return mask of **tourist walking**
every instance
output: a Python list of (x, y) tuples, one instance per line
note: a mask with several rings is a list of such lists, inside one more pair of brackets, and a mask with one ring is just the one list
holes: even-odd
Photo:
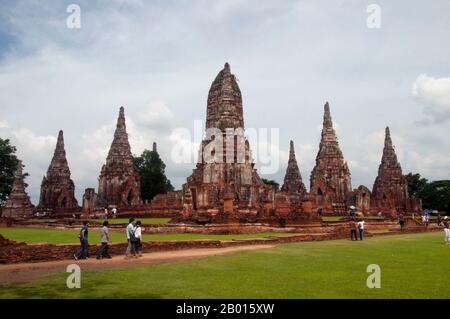
[(110, 240), (109, 237), (109, 230), (108, 225), (109, 227), (109, 223), (108, 221), (104, 221), (100, 232), (101, 238), (101, 246), (97, 253), (97, 259), (107, 258), (109, 259), (112, 257), (109, 255), (108, 248), (108, 244)]
[(450, 244), (450, 222), (447, 216), (445, 216), (443, 222), (442, 222), (444, 226), (445, 242), (445, 244)]
[(142, 255), (142, 234), (141, 221), (137, 221), (136, 224), (136, 226), (134, 230), (134, 234), (136, 239), (135, 246), (135, 250), (138, 257), (141, 257)]
[(352, 241), (355, 240), (357, 241), (358, 240), (357, 235), (357, 225), (354, 219), (352, 219), (349, 223), (351, 239)]
[(364, 238), (364, 224), (365, 224), (364, 220), (361, 219), (357, 224), (359, 229), (360, 240), (362, 241)]
[(399, 222), (401, 230), (402, 231), (404, 230), (404, 226), (405, 222), (404, 216), (401, 212), (398, 217)]
[(135, 220), (134, 218), (130, 218), (129, 221), (129, 223), (126, 228), (126, 233), (128, 244), (126, 251), (126, 258), (130, 257), (135, 256), (135, 237), (134, 232)]
[(84, 221), (79, 234), (80, 243), (81, 247), (80, 248), (74, 255), (75, 260), (82, 259), (88, 259), (88, 228), (89, 224), (88, 221)]

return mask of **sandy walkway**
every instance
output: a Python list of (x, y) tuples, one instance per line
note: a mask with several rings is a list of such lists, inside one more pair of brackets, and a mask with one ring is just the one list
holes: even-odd
[(146, 253), (141, 258), (135, 259), (124, 259), (124, 256), (117, 256), (110, 259), (96, 260), (95, 257), (91, 259), (78, 261), (72, 260), (53, 261), (47, 262), (0, 265), (0, 284), (19, 283), (24, 283), (33, 281), (44, 277), (50, 274), (65, 272), (66, 268), (69, 264), (79, 264), (82, 270), (97, 270), (118, 268), (133, 267), (152, 264), (182, 261), (210, 256), (219, 255), (236, 252), (268, 248), (274, 247), (270, 245), (255, 245), (253, 246), (246, 246), (223, 248), (209, 248), (182, 250), (162, 252)]

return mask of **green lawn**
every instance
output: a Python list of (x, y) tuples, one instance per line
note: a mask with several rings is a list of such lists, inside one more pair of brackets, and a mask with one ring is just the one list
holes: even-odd
[[(323, 216), (322, 219), (322, 221), (329, 222), (333, 222), (343, 220), (348, 218), (348, 216)], [(363, 218), (367, 220), (384, 220), (385, 218), (386, 217), (374, 216), (365, 216), (361, 218)], [(357, 217), (355, 218), (359, 218), (361, 217)]]
[[(169, 222), (171, 218), (137, 218), (137, 220), (139, 220), (144, 224), (165, 224)], [(127, 224), (129, 220), (128, 218), (117, 218), (115, 219), (108, 219), (109, 223), (112, 224)], [(31, 219), (32, 222), (39, 223), (43, 223), (48, 222), (53, 223), (58, 221), (58, 219)], [(89, 221), (99, 223), (103, 223), (104, 219), (92, 219)], [(77, 220), (78, 224), (82, 222), (82, 220)], [(60, 220), (63, 221), (65, 220)]]
[[(20, 242), (33, 243), (40, 243), (45, 242), (54, 244), (75, 243), (79, 242), (78, 236), (79, 230), (64, 230), (33, 228), (0, 228), (0, 234), (9, 239)], [(175, 233), (173, 234), (143, 234), (143, 241), (158, 240), (181, 240), (204, 239), (216, 239), (220, 240), (231, 239), (256, 238), (275, 236), (279, 236), (294, 235), (291, 233), (284, 233), (266, 232), (268, 233), (246, 234), (214, 235), (210, 234)], [(110, 239), (114, 242), (126, 242), (125, 229), (123, 232), (117, 231), (110, 231)], [(89, 239), (90, 243), (98, 243), (100, 240), (100, 231), (91, 229), (89, 233)]]
[[(144, 225), (147, 224), (165, 224), (169, 222), (171, 218), (136, 218), (136, 220), (140, 220)], [(108, 219), (109, 223), (112, 224), (128, 224), (129, 220), (128, 218), (117, 218), (115, 219)], [(89, 221), (94, 222), (103, 223), (104, 219), (94, 219)]]
[[(81, 289), (69, 289), (65, 287), (66, 274), (55, 275), (45, 280), (29, 284), (5, 286), (0, 289), (0, 298), (340, 298), (450, 298), (450, 278), (448, 271), (450, 264), (450, 246), (443, 245), (443, 233), (427, 233), (376, 237), (356, 242), (343, 240), (286, 244), (269, 249), (256, 250), (175, 263), (151, 265), (134, 268), (82, 272)], [(369, 289), (366, 285), (368, 274), (365, 270), (369, 264), (378, 264), (381, 268), (381, 289)]]

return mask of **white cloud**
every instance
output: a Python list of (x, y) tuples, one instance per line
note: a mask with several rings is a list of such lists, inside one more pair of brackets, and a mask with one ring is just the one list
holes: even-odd
[(8, 124), (9, 123), (3, 121), (0, 127), (0, 133), (1, 137), (10, 139), (11, 144), (15, 146), (17, 150), (16, 154), (19, 159), (22, 160), (25, 167), (24, 171), (30, 174), (26, 181), (29, 185), (27, 192), (32, 198), (34, 203), (37, 204), (40, 191), (40, 184), (50, 162), (56, 143), (57, 137), (49, 135), (45, 136), (38, 135), (34, 132), (25, 128), (12, 129)]
[(420, 74), (412, 85), (412, 94), (420, 103), (424, 105), (424, 113), (428, 116), (436, 123), (443, 122), (450, 118), (450, 77), (437, 78), (428, 76), (425, 74)]

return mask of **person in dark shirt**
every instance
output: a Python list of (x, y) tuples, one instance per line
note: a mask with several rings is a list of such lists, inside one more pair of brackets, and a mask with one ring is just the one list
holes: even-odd
[(351, 240), (358, 240), (357, 237), (357, 225), (354, 219), (352, 219), (349, 223), (350, 232), (351, 238)]
[(89, 224), (88, 221), (84, 221), (82, 228), (81, 226), (79, 237), (81, 246), (77, 253), (74, 254), (74, 258), (77, 260), (81, 258), (84, 259), (88, 259), (88, 232), (89, 232), (88, 228)]
[(404, 217), (403, 213), (400, 213), (398, 217), (399, 222), (401, 229), (402, 232), (404, 229), (405, 220)]

